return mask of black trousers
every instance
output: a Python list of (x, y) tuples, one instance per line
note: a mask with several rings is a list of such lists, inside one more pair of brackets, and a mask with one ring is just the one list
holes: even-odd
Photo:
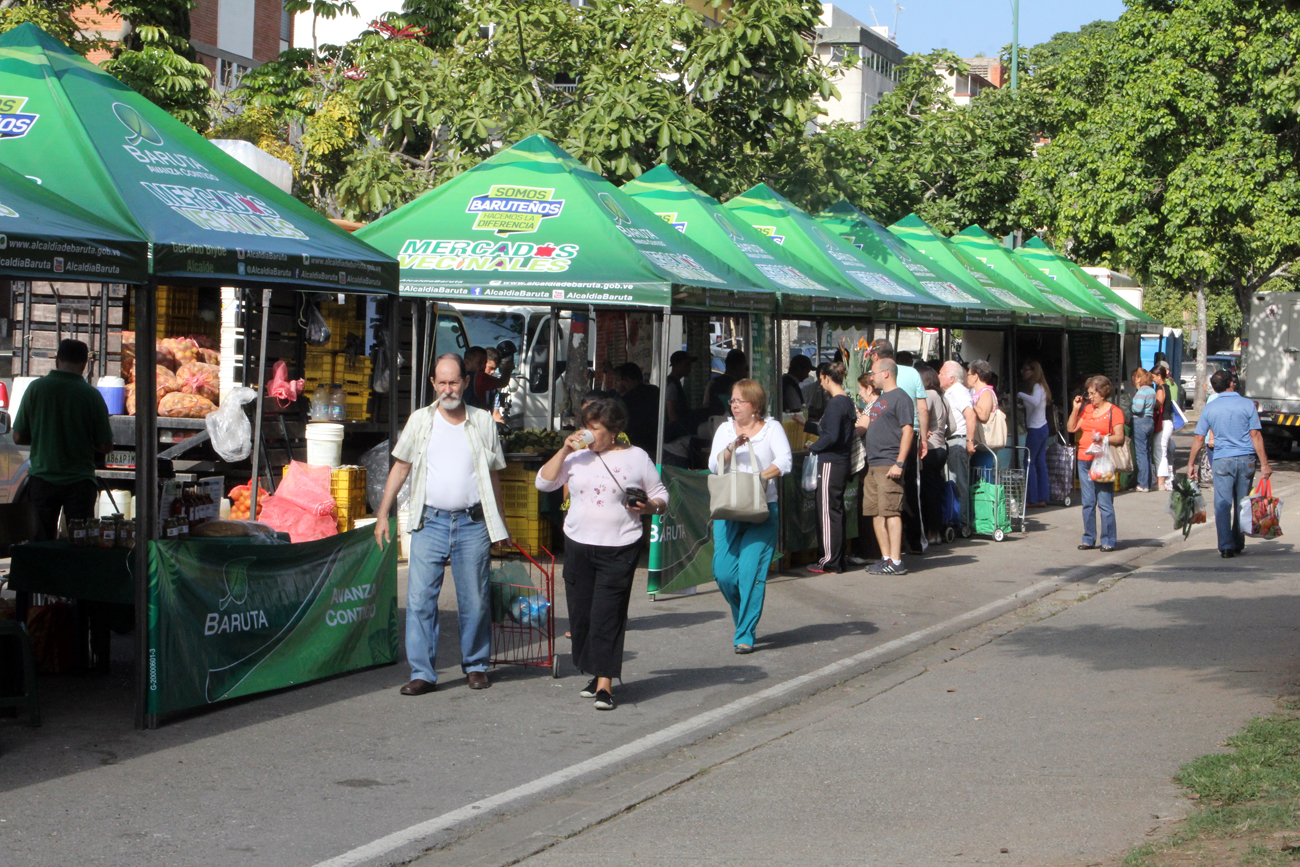
[(641, 546), (640, 542), (625, 546), (601, 546), (579, 543), (566, 536), (563, 574), (572, 643), (573, 663), (581, 672), (597, 677), (620, 678), (626, 628), (634, 574)]
[(926, 456), (921, 463), (921, 511), (926, 532), (936, 532), (942, 529), (942, 505), (946, 487), (945, 471), (948, 452), (947, 448), (930, 448)]
[(917, 555), (924, 553), (923, 542), (924, 535), (920, 495), (920, 475), (918, 458), (919, 450), (914, 440), (905, 462), (903, 477), (904, 497), (901, 517), (903, 522), (903, 542), (910, 552)]
[(848, 565), (845, 545), (846, 525), (844, 506), (844, 497), (849, 467), (847, 461), (830, 462), (820, 461), (818, 468), (818, 485), (816, 493), (816, 517), (819, 542), (823, 555), (815, 567), (825, 571), (838, 573), (846, 570)]
[(52, 484), (34, 476), (29, 476), (23, 495), (34, 507), (37, 518), (37, 534), (34, 541), (49, 541), (57, 538), (59, 514), (63, 511), (67, 519), (93, 519), (98, 490), (96, 482), (88, 480), (62, 485)]

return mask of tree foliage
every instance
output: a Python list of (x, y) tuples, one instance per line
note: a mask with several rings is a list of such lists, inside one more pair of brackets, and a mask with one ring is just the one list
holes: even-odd
[(83, 4), (77, 0), (3, 0), (0, 4), (0, 34), (26, 23), (34, 24), (62, 41), (79, 54), (86, 55), (92, 51), (105, 49), (108, 45), (95, 35), (84, 33), (72, 14)]
[(1247, 307), (1252, 293), (1300, 255), (1300, 131), (1295, 102), (1282, 83), (1300, 60), (1300, 12), (1283, 0), (1133, 0), (1112, 34), (1083, 36), (1079, 48), (1040, 76), (1051, 97), (1043, 120), (1051, 141), (1032, 164), (1022, 204), (1047, 229), (1050, 239), (1073, 256), (1134, 272), (1162, 298), (1208, 293), (1207, 312), (1232, 310), (1213, 299), (1224, 292), (1239, 312)]
[(112, 56), (101, 64), (102, 68), (191, 127), (201, 131), (209, 125), (208, 108), (213, 96), (209, 81), (210, 72), (196, 60), (196, 55), (190, 43), (190, 10), (197, 4), (192, 0), (110, 0), (104, 8), (120, 17), (130, 26), (121, 43), (114, 47)]
[[(800, 163), (793, 155), (807, 148), (805, 131), (821, 112), (815, 100), (839, 95), (811, 48), (822, 7), (814, 0), (738, 0), (716, 28), (683, 4), (644, 0), (598, 0), (578, 8), (563, 0), (474, 0), (464, 4), (409, 0), (401, 12), (389, 14), (349, 45), (288, 54), (245, 79), (248, 104), (274, 107), (303, 129), (298, 163), (305, 197), (333, 216), (366, 217), (383, 213), (533, 133), (545, 134), (595, 170), (618, 183), (665, 161), (715, 195), (728, 196), (775, 172)], [(331, 5), (332, 0), (300, 0), (303, 4)]]

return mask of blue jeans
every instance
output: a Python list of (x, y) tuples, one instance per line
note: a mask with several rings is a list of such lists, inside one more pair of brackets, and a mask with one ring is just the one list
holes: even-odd
[(448, 512), (425, 507), (422, 528), (412, 533), (409, 568), (406, 631), (406, 650), (413, 678), (433, 683), (437, 681), (435, 661), (439, 635), (438, 601), (446, 566), (450, 564), (456, 589), (463, 672), (486, 672), (490, 657), (491, 626), (489, 596), (490, 538), (485, 520), (474, 522), (466, 512)]
[(720, 591), (731, 607), (735, 629), (734, 645), (753, 645), (757, 626), (763, 609), (767, 576), (779, 532), (778, 508), (776, 503), (769, 503), (769, 518), (761, 523), (721, 520), (713, 521), (713, 536), (714, 546), (713, 569)]
[(1030, 453), (1027, 471), (1027, 490), (1025, 499), (1027, 503), (1047, 503), (1050, 499), (1049, 479), (1047, 474), (1046, 447), (1049, 436), (1049, 429), (1046, 424), (1040, 427), (1026, 430), (1026, 446)]
[(1154, 420), (1151, 416), (1143, 417), (1134, 416), (1133, 421), (1133, 435), (1137, 467), (1137, 487), (1149, 489), (1153, 486), (1151, 447), (1154, 430)]
[(1082, 544), (1091, 546), (1098, 544), (1095, 529), (1095, 512), (1099, 510), (1101, 518), (1101, 534), (1100, 545), (1104, 547), (1115, 547), (1117, 540), (1117, 527), (1113, 504), (1114, 488), (1113, 483), (1095, 483), (1089, 475), (1091, 461), (1077, 461), (1081, 492), (1084, 533), (1082, 539)]
[(1255, 471), (1255, 458), (1250, 456), (1236, 456), (1216, 459), (1212, 461), (1215, 517), (1218, 547), (1220, 551), (1242, 551), (1245, 545), (1245, 536), (1239, 525), (1239, 503), (1250, 495)]

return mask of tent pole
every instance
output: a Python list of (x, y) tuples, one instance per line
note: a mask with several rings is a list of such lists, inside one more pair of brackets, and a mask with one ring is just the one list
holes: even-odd
[(149, 542), (157, 538), (159, 493), (158, 484), (157, 445), (156, 351), (157, 287), (156, 279), (135, 287), (136, 329), (136, 421), (135, 425), (136, 455), (136, 506), (137, 540), (133, 557), (136, 660), (135, 673), (135, 725), (137, 729), (156, 728), (156, 716), (147, 712), (150, 681), (149, 588)]
[(419, 384), (424, 363), (424, 360), (419, 351), (420, 347), (420, 336), (421, 306), (418, 301), (412, 301), (411, 306), (412, 329), (411, 334), (411, 350), (412, 354), (411, 371), (410, 411), (412, 415), (419, 406)]
[[(1019, 402), (1016, 396), (1019, 390), (1019, 371), (1017, 345), (1015, 326), (1011, 325), (1004, 333), (1004, 356), (1009, 362), (1006, 368), (1009, 381), (1009, 405), (1011, 409), (1009, 426), (1011, 433), (1010, 440), (1013, 446), (1018, 445), (1018, 434)], [(1013, 447), (1012, 454), (1012, 466), (1022, 470), (1028, 468), (1019, 466), (1019, 451)]]
[[(390, 360), (390, 387), (387, 397), (389, 445), (389, 453), (395, 447), (400, 433), (398, 401), (400, 374), (398, 362), (400, 354), (399, 336), (400, 326), (400, 300), (398, 294), (388, 296), (387, 311), (388, 320), (387, 325)], [(414, 360), (411, 367), (414, 373)], [(411, 350), (414, 354), (414, 345)]]
[(670, 332), (668, 317), (670, 308), (665, 307), (662, 312), (656, 313), (654, 322), (657, 340), (656, 340), (658, 355), (656, 367), (656, 374), (653, 378), (659, 390), (659, 394), (655, 453), (654, 458), (656, 466), (662, 469), (662, 460), (664, 440), (663, 432), (666, 426), (666, 388), (667, 384)]
[(252, 465), (252, 479), (250, 483), (250, 520), (256, 520), (257, 512), (258, 489), (260, 485), (259, 455), (262, 438), (265, 364), (268, 338), (269, 315), (272, 289), (265, 287), (262, 291), (262, 313), (259, 340), (258, 367), (256, 381), (257, 390), (255, 407), (254, 432), (251, 457)]
[(554, 430), (558, 428), (555, 418), (556, 413), (555, 400), (556, 383), (555, 379), (559, 324), (560, 311), (558, 307), (552, 307), (550, 326), (547, 337), (548, 343), (548, 373), (547, 378), (548, 388), (547, 399), (548, 417), (547, 430)]

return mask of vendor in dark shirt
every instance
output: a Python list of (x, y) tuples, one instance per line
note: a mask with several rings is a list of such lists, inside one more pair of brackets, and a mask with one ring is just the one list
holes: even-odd
[(646, 384), (640, 366), (632, 362), (627, 362), (618, 366), (615, 371), (617, 378), (616, 386), (628, 411), (627, 432), (633, 445), (643, 449), (654, 459), (657, 447), (657, 432), (659, 428), (659, 413), (660, 391), (658, 387)]
[(802, 354), (793, 355), (789, 363), (788, 372), (782, 377), (782, 412), (791, 413), (797, 413), (802, 411), (804, 407), (804, 401), (802, 387), (804, 381), (812, 371), (814, 366), (811, 358)]
[(97, 496), (96, 453), (105, 454), (111, 450), (113, 438), (106, 404), (101, 394), (84, 379), (88, 355), (88, 345), (78, 340), (62, 340), (57, 353), (55, 369), (31, 384), (25, 392), (16, 417), (13, 430), (15, 445), (30, 445), (30, 471), (23, 497), (35, 507), (38, 523), (36, 541), (51, 540), (57, 537), (60, 510), (69, 519), (92, 519)]
[(818, 369), (819, 383), (829, 396), (819, 427), (819, 438), (808, 448), (819, 460), (816, 493), (816, 519), (823, 556), (809, 571), (816, 573), (840, 573), (846, 570), (844, 495), (850, 468), (849, 464), (857, 410), (843, 388), (847, 367), (841, 362), (823, 363)]

